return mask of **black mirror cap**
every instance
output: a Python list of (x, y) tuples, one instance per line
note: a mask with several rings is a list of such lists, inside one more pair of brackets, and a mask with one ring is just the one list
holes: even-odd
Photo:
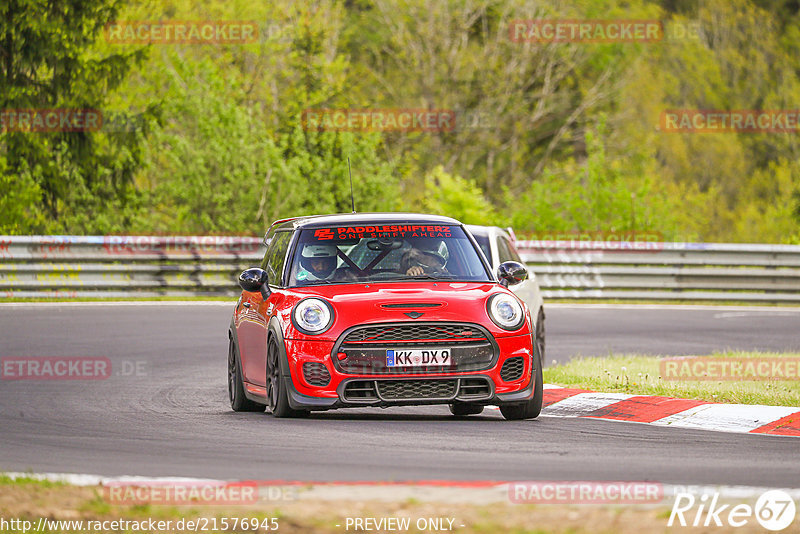
[(521, 263), (514, 261), (506, 261), (498, 266), (497, 273), (498, 278), (501, 284), (507, 287), (511, 285), (515, 285), (522, 282), (527, 279), (528, 275), (527, 268)]
[(268, 278), (267, 272), (259, 268), (250, 268), (245, 270), (239, 275), (238, 282), (239, 286), (244, 290), (250, 292), (259, 292), (266, 286)]

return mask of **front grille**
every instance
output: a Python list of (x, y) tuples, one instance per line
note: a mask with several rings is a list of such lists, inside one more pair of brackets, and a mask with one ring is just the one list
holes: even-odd
[[(392, 323), (355, 327), (343, 334), (333, 348), (332, 356), (337, 355), (332, 360), (338, 371), (348, 374), (374, 374), (393, 375), (413, 373), (447, 373), (477, 371), (491, 368), (497, 360), (497, 349), (496, 344), (488, 332), (478, 325), (461, 323), (428, 323)], [(446, 365), (435, 365), (411, 368), (407, 366), (387, 366), (387, 351), (398, 349), (440, 350), (445, 349), (450, 351), (450, 363)]]
[(448, 399), (455, 396), (457, 387), (457, 380), (393, 380), (377, 381), (379, 396), (388, 400), (415, 399)]
[(524, 369), (524, 357), (512, 357), (505, 361), (501, 369), (500, 376), (502, 380), (508, 382), (517, 380), (522, 377)]
[(419, 401), (431, 401), (446, 402), (455, 400), (462, 401), (478, 401), (491, 399), (493, 391), (489, 378), (478, 376), (459, 378), (437, 379), (420, 379), (398, 380), (387, 379), (367, 380), (353, 380), (346, 383), (340, 393), (343, 401), (355, 404), (415, 404)]
[(479, 329), (473, 326), (447, 323), (440, 324), (401, 324), (374, 326), (358, 328), (350, 332), (344, 340), (342, 344), (357, 344), (361, 345), (375, 343), (415, 343), (446, 342), (450, 344), (461, 342), (472, 342), (487, 341), (486, 335)]
[(329, 371), (324, 364), (316, 362), (305, 362), (303, 365), (303, 371), (304, 377), (307, 383), (313, 386), (318, 386), (320, 387), (325, 386), (330, 382), (331, 378)]

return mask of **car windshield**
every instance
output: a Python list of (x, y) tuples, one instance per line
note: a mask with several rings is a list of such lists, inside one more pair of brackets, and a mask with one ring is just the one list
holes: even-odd
[(491, 281), (477, 250), (460, 226), (443, 225), (439, 223), (382, 223), (374, 225), (342, 226), (302, 230), (295, 248), (290, 268), (290, 286), (298, 286), (333, 283), (422, 280), (475, 281)]

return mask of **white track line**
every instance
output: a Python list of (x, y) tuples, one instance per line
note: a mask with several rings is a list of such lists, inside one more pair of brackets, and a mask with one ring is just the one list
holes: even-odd
[(581, 393), (576, 395), (569, 397), (545, 407), (542, 411), (542, 415), (556, 416), (561, 417), (577, 417), (586, 415), (596, 410), (627, 399), (634, 395), (618, 393)]
[(651, 424), (664, 426), (746, 433), (794, 413), (798, 413), (798, 408), (794, 407), (730, 404), (703, 404), (652, 422)]

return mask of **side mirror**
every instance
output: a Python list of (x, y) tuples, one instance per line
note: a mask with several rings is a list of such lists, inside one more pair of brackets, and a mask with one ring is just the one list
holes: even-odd
[(268, 284), (267, 285), (268, 277), (267, 272), (259, 268), (252, 268), (244, 270), (239, 276), (238, 281), (239, 286), (244, 290), (250, 292), (261, 292), (261, 293), (265, 300), (269, 296), (270, 292)]
[(498, 266), (497, 271), (497, 275), (500, 283), (506, 287), (523, 282), (528, 276), (528, 271), (524, 265), (515, 261), (506, 261)]

